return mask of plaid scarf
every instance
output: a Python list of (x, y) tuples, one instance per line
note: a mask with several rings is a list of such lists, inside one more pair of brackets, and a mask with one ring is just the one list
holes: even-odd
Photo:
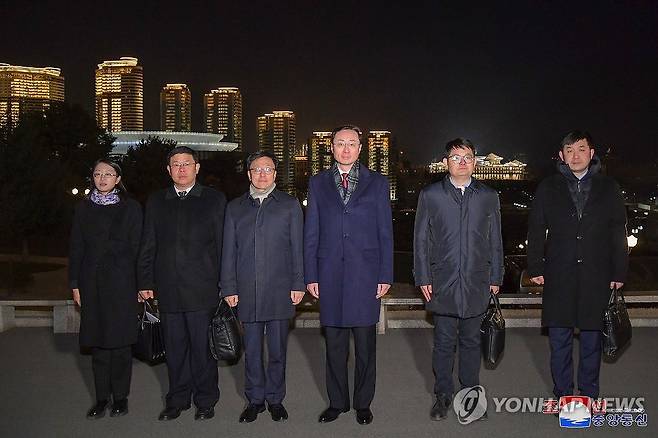
[(358, 183), (359, 173), (359, 163), (357, 160), (352, 166), (348, 174), (348, 187), (346, 191), (342, 185), (342, 178), (336, 162), (335, 161), (332, 169), (334, 176), (335, 183), (338, 191), (345, 205), (348, 203), (351, 196), (355, 191)]

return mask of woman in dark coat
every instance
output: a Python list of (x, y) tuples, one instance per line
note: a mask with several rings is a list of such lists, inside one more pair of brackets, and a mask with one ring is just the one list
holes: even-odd
[(121, 169), (116, 163), (103, 159), (96, 161), (93, 170), (93, 186), (88, 198), (76, 205), (71, 235), (69, 259), (69, 281), (75, 302), (81, 307), (80, 345), (91, 349), (97, 403), (86, 414), (91, 419), (103, 417), (111, 396), (113, 402), (109, 416), (120, 416), (128, 413), (127, 398), (129, 391), (132, 367), (131, 345), (137, 341), (136, 306), (137, 298), (136, 275), (136, 261), (142, 229), (142, 212), (139, 203), (127, 197), (121, 178)]

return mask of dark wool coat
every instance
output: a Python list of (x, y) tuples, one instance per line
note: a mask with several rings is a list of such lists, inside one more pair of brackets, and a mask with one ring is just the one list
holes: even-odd
[(223, 225), (226, 199), (223, 193), (197, 183), (183, 200), (179, 198), (173, 186), (152, 194), (147, 201), (142, 242), (138, 264), (138, 280), (140, 290), (151, 289), (155, 291), (160, 310), (164, 312), (185, 312), (202, 310), (216, 307), (219, 302), (219, 277), (222, 248)]
[(297, 199), (281, 191), (275, 189), (262, 203), (254, 199), (247, 193), (235, 199), (228, 204), (225, 217), (221, 278), (220, 284), (222, 296), (239, 295), (238, 312), (240, 320), (244, 322), (257, 322), (291, 318), (295, 315), (290, 293), (293, 290), (304, 292), (306, 289), (303, 276), (303, 213)]
[(529, 219), (528, 230), (528, 273), (531, 277), (544, 276), (542, 324), (549, 327), (576, 327), (587, 330), (601, 330), (603, 316), (610, 294), (610, 281), (625, 282), (628, 260), (626, 233), (626, 215), (623, 198), (618, 184), (610, 178), (599, 174), (591, 175), (591, 188), (580, 219), (568, 187), (566, 177), (560, 173), (543, 180), (537, 190)]
[(379, 319), (379, 301), (376, 297), (378, 283), (393, 284), (393, 243), (392, 220), (388, 181), (384, 176), (368, 170), (365, 166), (360, 165), (358, 183), (347, 204), (344, 204), (337, 188), (332, 168), (312, 177), (309, 182), (309, 194), (304, 233), (304, 266), (306, 283), (319, 283), (321, 325), (339, 327), (354, 327), (375, 325)]
[(111, 205), (98, 205), (88, 200), (83, 201), (76, 206), (70, 240), (69, 261), (69, 288), (79, 288), (81, 299), (81, 318), (79, 339), (82, 346), (89, 347), (115, 348), (134, 344), (137, 339), (137, 302), (136, 263), (142, 226), (142, 209), (137, 201), (123, 197), (119, 203)]
[(432, 299), (425, 307), (434, 313), (467, 318), (482, 314), (487, 308), (490, 297), (490, 285), (502, 285), (504, 269), (504, 259), (502, 242), (499, 198), (497, 192), (473, 178), (462, 196), (446, 175), (443, 180), (426, 187), (420, 192), (414, 227), (414, 273), (416, 285), (432, 285)]

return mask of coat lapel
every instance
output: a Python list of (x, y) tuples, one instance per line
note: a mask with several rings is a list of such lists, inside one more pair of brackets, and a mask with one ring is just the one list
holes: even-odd
[(349, 200), (347, 206), (354, 202), (366, 190), (367, 186), (371, 183), (372, 179), (372, 172), (363, 165), (360, 165), (359, 172), (359, 176), (356, 190), (351, 196)]
[(333, 171), (330, 169), (324, 172), (324, 180), (322, 184), (323, 189), (330, 192), (329, 197), (333, 198), (343, 209), (344, 206), (343, 201), (335, 183)]

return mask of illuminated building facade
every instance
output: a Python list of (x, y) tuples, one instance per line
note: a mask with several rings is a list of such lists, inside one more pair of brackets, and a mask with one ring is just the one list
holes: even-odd
[(294, 163), (294, 158), (296, 147), (296, 120), (294, 112), (290, 111), (273, 111), (275, 112), (262, 115), (257, 119), (258, 143), (259, 149), (270, 151), (276, 156), (279, 161), (277, 172), (276, 184), (279, 189), (295, 196)]
[(391, 148), (392, 144), (391, 131), (369, 131), (367, 135), (367, 160), (368, 168), (381, 174), (388, 178), (390, 187), (390, 198), (392, 201), (397, 200), (397, 193), (396, 189), (397, 185), (396, 177), (393, 171), (392, 156)]
[(95, 74), (96, 121), (99, 126), (109, 131), (143, 131), (143, 72), (142, 67), (138, 65), (138, 59), (131, 57), (122, 57), (118, 60), (111, 60), (98, 64)]
[(308, 158), (310, 165), (310, 169), (311, 175), (315, 175), (318, 173), (331, 167), (334, 161), (333, 154), (331, 148), (331, 132), (325, 131), (313, 131), (308, 143)]
[(242, 151), (242, 98), (239, 89), (235, 87), (222, 87), (217, 89), (212, 90), (204, 95), (204, 108), (205, 130), (210, 133), (222, 134), (227, 141), (238, 143), (238, 151)]
[[(513, 160), (502, 164), (503, 158), (493, 153), (483, 156), (476, 156), (476, 167), (473, 175), (476, 179), (485, 180), (529, 180), (527, 165), (517, 160)], [(428, 165), (430, 173), (443, 173), (447, 172), (447, 166), (443, 164), (442, 160), (436, 160)]]
[(310, 170), (310, 165), (308, 157), (308, 145), (305, 144), (300, 147), (297, 150), (294, 157), (294, 169), (295, 187), (297, 196), (302, 199), (306, 197), (308, 190), (308, 181), (311, 175)]
[(166, 84), (162, 89), (160, 95), (161, 130), (175, 132), (187, 132), (191, 131), (191, 94), (189, 89), (186, 84)]
[(28, 67), (11, 65), (4, 63), (0, 63), (0, 128), (14, 128), (18, 123), (22, 114), (30, 112), (42, 112), (59, 103), (63, 102), (65, 97), (64, 78), (60, 73), (60, 69), (52, 67)]

